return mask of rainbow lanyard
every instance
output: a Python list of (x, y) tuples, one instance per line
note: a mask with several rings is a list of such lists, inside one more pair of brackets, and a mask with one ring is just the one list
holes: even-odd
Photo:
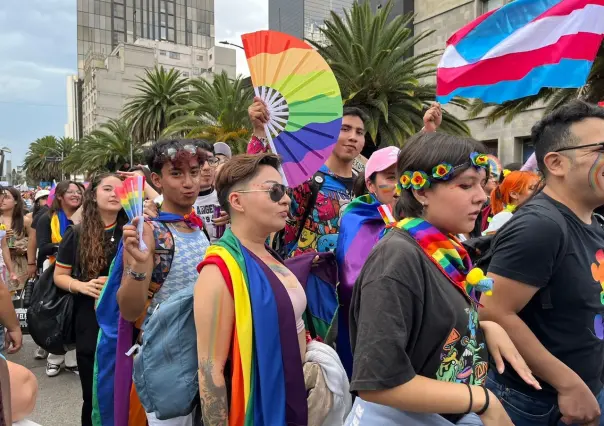
[(446, 236), (428, 222), (420, 218), (404, 218), (395, 225), (398, 228), (407, 231), (417, 242), (429, 258), (445, 275), (470, 301), (471, 299), (468, 293), (466, 280), (466, 276), (472, 267), (470, 258), (467, 252), (461, 243), (453, 236)]

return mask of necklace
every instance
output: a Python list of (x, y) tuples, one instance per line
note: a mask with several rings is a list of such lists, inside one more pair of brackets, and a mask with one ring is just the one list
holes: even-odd
[(115, 223), (107, 227), (108, 228), (107, 231), (112, 227), (113, 227), (113, 230), (111, 235), (110, 242), (113, 243), (115, 242), (115, 237), (114, 239), (116, 228), (117, 230), (117, 220)]

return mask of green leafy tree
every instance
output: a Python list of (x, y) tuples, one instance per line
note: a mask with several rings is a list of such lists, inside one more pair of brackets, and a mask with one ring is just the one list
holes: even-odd
[(134, 159), (135, 163), (141, 159), (142, 155), (142, 146), (134, 144), (130, 132), (130, 128), (125, 120), (111, 120), (101, 125), (98, 129), (93, 131), (82, 140), (78, 146), (66, 160), (64, 165), (67, 169), (72, 170), (80, 165), (80, 168), (88, 174), (101, 171), (114, 171), (126, 163), (130, 163), (130, 151), (132, 146)]
[[(58, 139), (53, 136), (45, 136), (34, 141), (30, 145), (24, 161), (24, 168), (27, 179), (36, 182), (42, 181), (63, 180), (67, 175), (68, 170), (64, 168), (63, 161), (49, 161), (48, 159), (67, 158), (77, 145), (77, 142), (70, 138), (62, 138)], [(77, 172), (77, 168), (72, 171)]]
[(544, 114), (548, 114), (560, 106), (574, 99), (581, 99), (588, 102), (597, 103), (604, 100), (604, 43), (600, 49), (591, 70), (585, 85), (580, 88), (544, 88), (540, 90), (538, 94), (498, 104), (485, 103), (477, 99), (472, 100), (469, 111), (469, 118), (475, 118), (482, 114), (485, 110), (489, 109), (486, 118), (486, 124), (489, 125), (502, 118), (505, 123), (511, 123), (518, 115), (527, 110), (540, 105), (545, 105)]
[(230, 145), (234, 153), (245, 152), (245, 146), (249, 140), (251, 132), (247, 109), (253, 100), (253, 91), (241, 76), (234, 79), (229, 78), (226, 72), (214, 76), (214, 80), (210, 82), (202, 78), (190, 80), (191, 90), (189, 94), (189, 103), (181, 107), (175, 107), (173, 111), (175, 117), (161, 135), (165, 137), (182, 136), (188, 138), (201, 138), (213, 143), (221, 141)]
[(181, 76), (180, 70), (172, 69), (166, 70), (162, 67), (146, 71), (146, 75), (142, 77), (136, 87), (138, 93), (130, 99), (124, 108), (123, 117), (130, 123), (132, 135), (135, 142), (142, 144), (150, 140), (156, 140), (174, 117), (179, 114), (181, 110), (173, 107), (183, 106), (188, 103), (189, 96), (188, 91), (189, 80)]
[[(426, 81), (433, 81), (436, 71), (436, 63), (441, 52), (437, 50), (432, 50), (413, 56), (414, 47), (434, 32), (426, 31), (414, 35), (411, 30), (413, 15), (398, 16), (388, 21), (393, 6), (390, 2), (375, 13), (371, 10), (369, 2), (355, 3), (350, 10), (346, 10), (343, 18), (333, 12), (321, 31), (326, 43), (311, 42), (332, 68), (340, 87), (345, 106), (357, 106), (366, 112), (371, 119), (367, 129), (372, 141), (387, 145), (402, 145), (408, 137), (414, 134), (423, 127), (423, 117), (426, 107), (435, 100), (435, 84)], [(464, 123), (448, 113), (444, 112), (441, 130), (458, 134), (468, 134), (469, 130)], [(467, 102), (456, 99), (451, 103), (464, 107)]]

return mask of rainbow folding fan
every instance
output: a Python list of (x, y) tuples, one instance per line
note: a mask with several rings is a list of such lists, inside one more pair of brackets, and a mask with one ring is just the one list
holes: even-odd
[(261, 98), (267, 105), (270, 117), (269, 121), (265, 126), (266, 133), (271, 149), (282, 157), (285, 183), (292, 187), (300, 184), (310, 178), (325, 162), (331, 153), (337, 141), (341, 127), (342, 115), (342, 102), (340, 90), (334, 74), (325, 60), (308, 44), (290, 35), (274, 31), (260, 31), (243, 35), (242, 39), (256, 96)]
[(139, 220), (137, 225), (137, 229), (139, 237), (139, 248), (142, 252), (147, 249), (146, 245), (143, 239), (143, 231), (144, 221), (143, 198), (145, 179), (141, 176), (137, 176), (132, 178), (127, 178), (123, 183), (121, 187), (116, 187), (115, 190), (117, 196), (131, 223), (137, 216)]

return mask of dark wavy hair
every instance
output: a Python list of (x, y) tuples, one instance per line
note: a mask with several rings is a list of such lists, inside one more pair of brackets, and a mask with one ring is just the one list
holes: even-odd
[[(83, 202), (82, 218), (78, 248), (79, 252), (81, 279), (86, 280), (97, 278), (101, 272), (108, 264), (112, 260), (108, 256), (107, 252), (110, 247), (105, 247), (104, 240), (105, 225), (102, 220), (99, 212), (96, 197), (97, 189), (102, 181), (108, 177), (120, 177), (111, 173), (105, 173), (93, 177), (88, 187), (84, 193)], [(128, 220), (125, 211), (121, 210), (118, 214), (116, 227), (122, 227)]]
[[(207, 158), (206, 152), (201, 148), (196, 140), (181, 139), (181, 140), (173, 139), (175, 140), (161, 140), (154, 143), (147, 151), (145, 156), (146, 164), (152, 172), (161, 175), (161, 171), (164, 165), (170, 162), (174, 165), (178, 165), (189, 160), (192, 154), (183, 148), (189, 145), (196, 147), (194, 157), (198, 160), (199, 166), (203, 166)], [(171, 149), (175, 150), (175, 155), (172, 159), (166, 152)]]
[(20, 191), (13, 187), (6, 187), (4, 191), (10, 193), (15, 201), (15, 205), (13, 209), (12, 216), (12, 224), (11, 226), (16, 236), (19, 237), (23, 236), (25, 231), (24, 223), (25, 207)]

